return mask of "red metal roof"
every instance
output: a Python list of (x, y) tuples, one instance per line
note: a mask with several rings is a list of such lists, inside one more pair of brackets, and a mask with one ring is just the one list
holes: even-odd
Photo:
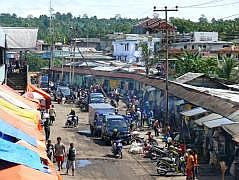
[(137, 26), (143, 27), (144, 28), (149, 29), (153, 31), (167, 30), (166, 29), (168, 28), (169, 31), (175, 31), (176, 28), (172, 25), (169, 22), (167, 25), (165, 21), (160, 19), (155, 18), (153, 19), (147, 19), (137, 24)]

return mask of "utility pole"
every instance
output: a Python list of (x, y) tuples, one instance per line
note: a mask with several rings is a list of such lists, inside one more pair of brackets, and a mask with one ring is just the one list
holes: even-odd
[(53, 47), (54, 41), (53, 36), (54, 38), (53, 27), (52, 23), (53, 15), (53, 11), (54, 11), (52, 7), (52, 1), (50, 0), (50, 10), (49, 8), (50, 16), (50, 28), (51, 44), (51, 51), (50, 58), (48, 66), (48, 91), (50, 91), (50, 81), (53, 76), (51, 73), (52, 73), (51, 68), (52, 70), (53, 58)]
[(168, 85), (168, 69), (169, 65), (168, 58), (169, 53), (168, 34), (168, 12), (177, 11), (178, 11), (178, 7), (177, 5), (175, 9), (168, 9), (166, 5), (164, 8), (165, 9), (156, 9), (156, 6), (155, 6), (153, 11), (156, 12), (165, 12), (165, 16), (166, 30), (166, 46), (165, 44), (166, 51), (166, 55), (165, 53), (166, 59), (166, 85), (165, 89), (166, 97), (166, 113), (165, 122), (168, 123), (169, 123), (169, 102)]

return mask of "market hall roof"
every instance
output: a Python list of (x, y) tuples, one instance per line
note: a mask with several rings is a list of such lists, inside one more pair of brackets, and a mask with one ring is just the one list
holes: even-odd
[(198, 108), (193, 108), (193, 109), (181, 112), (179, 113), (185, 116), (189, 117), (197, 115), (202, 114), (207, 112), (208, 111), (200, 107), (196, 107)]
[(193, 122), (200, 126), (203, 126), (203, 123), (209, 121), (216, 119), (222, 118), (222, 116), (218, 114), (214, 113), (211, 113), (211, 114), (204, 116), (203, 117), (196, 120)]
[[(235, 118), (229, 118), (230, 115), (238, 110), (239, 110), (239, 95), (234, 91), (229, 91), (223, 90), (223, 91), (207, 88), (201, 88), (171, 81), (169, 81), (169, 94), (174, 95), (174, 96), (182, 99), (195, 105), (203, 108), (209, 111), (219, 114), (232, 120)], [(102, 77), (132, 79), (140, 82), (157, 88), (165, 91), (165, 80), (160, 78), (154, 77), (150, 77), (148, 78), (143, 75), (132, 73), (123, 73), (112, 71), (110, 72), (93, 70), (88, 68), (75, 68), (75, 73), (89, 75), (98, 76)], [(62, 72), (62, 68), (53, 67), (53, 70), (60, 72)], [(67, 72), (71, 71), (69, 67), (64, 67), (63, 71)]]
[(9, 49), (32, 49), (36, 48), (37, 37), (38, 29), (36, 28), (17, 27), (16, 27), (3, 27), (3, 30), (6, 35), (7, 47)]

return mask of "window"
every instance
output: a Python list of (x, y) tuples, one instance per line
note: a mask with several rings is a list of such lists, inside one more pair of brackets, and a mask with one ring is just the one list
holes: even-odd
[(129, 43), (125, 44), (125, 51), (128, 51), (129, 49), (129, 44), (127, 44)]
[(184, 49), (187, 49), (187, 45), (184, 45)]
[(203, 45), (203, 49), (206, 49), (206, 45)]
[(137, 45), (139, 44), (135, 44), (135, 51), (138, 51), (139, 46)]

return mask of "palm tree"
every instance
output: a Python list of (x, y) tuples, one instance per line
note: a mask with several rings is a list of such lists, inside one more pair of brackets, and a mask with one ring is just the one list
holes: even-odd
[(233, 70), (236, 66), (237, 64), (235, 60), (236, 59), (229, 57), (231, 58), (224, 58), (224, 60), (222, 64), (220, 69), (221, 71), (221, 77), (226, 78), (228, 80), (232, 79), (231, 78), (231, 73), (232, 75)]

